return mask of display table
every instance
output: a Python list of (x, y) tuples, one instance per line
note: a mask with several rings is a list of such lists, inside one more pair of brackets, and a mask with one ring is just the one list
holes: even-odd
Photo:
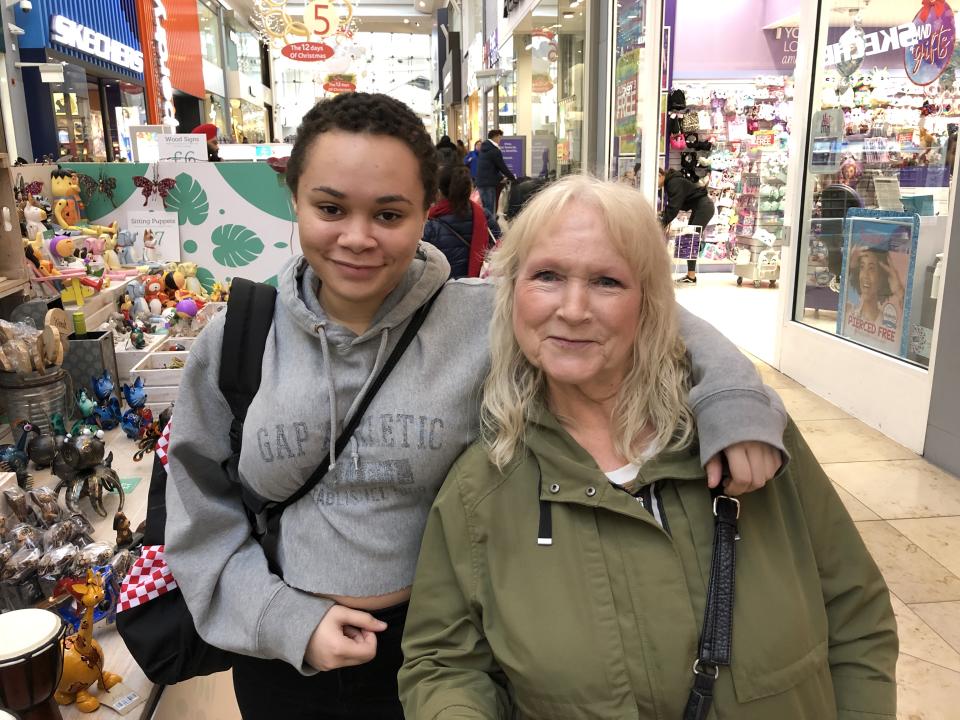
[[(94, 637), (101, 645), (105, 659), (105, 669), (120, 675), (124, 684), (143, 698), (145, 702), (123, 717), (135, 720), (148, 720), (162, 687), (155, 686), (143, 673), (128, 652), (114, 625), (101, 622), (94, 627)], [(139, 484), (125, 496), (124, 512), (130, 521), (131, 528), (135, 529), (146, 517), (149, 482), (154, 455), (150, 453), (140, 463), (132, 460), (137, 448), (136, 443), (126, 438), (122, 431), (118, 428), (105, 433), (106, 451), (114, 454), (113, 467), (121, 479), (140, 478)], [(81, 500), (81, 510), (94, 527), (94, 539), (115, 543), (116, 535), (112, 527), (113, 516), (119, 504), (119, 497), (113, 493), (105, 493), (103, 502), (108, 516), (102, 519), (90, 508), (87, 499)], [(81, 718), (116, 718), (121, 717), (110, 708), (102, 707), (94, 713), (82, 713), (74, 706), (65, 706), (60, 708), (64, 720), (77, 720)], [(58, 481), (48, 469), (40, 470), (32, 469), (34, 487), (45, 486), (55, 488)], [(95, 696), (99, 696), (100, 692), (94, 684), (89, 691)]]

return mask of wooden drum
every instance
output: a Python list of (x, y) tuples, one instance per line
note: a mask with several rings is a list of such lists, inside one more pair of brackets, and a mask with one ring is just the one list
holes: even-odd
[(10, 710), (23, 720), (63, 720), (59, 709), (52, 697), (59, 683), (63, 668), (61, 642), (66, 629), (59, 616), (49, 611), (36, 609), (26, 609), (0, 614), (0, 708)]

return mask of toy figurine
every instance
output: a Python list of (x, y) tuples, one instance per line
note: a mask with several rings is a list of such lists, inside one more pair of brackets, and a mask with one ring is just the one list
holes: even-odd
[(144, 278), (143, 284), (144, 292), (144, 298), (152, 315), (160, 315), (167, 300), (167, 296), (163, 293), (163, 286), (160, 277), (155, 275), (151, 275)]
[(145, 278), (140, 278), (129, 283), (127, 289), (133, 303), (132, 315), (134, 319), (144, 318), (150, 315), (150, 309), (145, 298)]
[(159, 241), (157, 241), (154, 232), (148, 228), (143, 231), (144, 262), (149, 263), (155, 263), (159, 261), (161, 256), (159, 250)]
[(98, 426), (104, 430), (109, 430), (118, 426), (122, 417), (120, 404), (118, 399), (113, 393), (115, 387), (109, 371), (105, 370), (100, 378), (92, 377), (92, 387), (98, 403), (94, 409), (94, 418)]
[(134, 349), (141, 350), (146, 347), (146, 340), (142, 328), (135, 326), (131, 331), (131, 342), (133, 345)]
[(96, 424), (96, 419), (94, 413), (94, 409), (98, 406), (87, 394), (86, 389), (80, 389), (78, 395), (76, 403), (85, 424)]
[(55, 263), (65, 263), (72, 260), (76, 249), (72, 238), (64, 235), (55, 235), (50, 241), (48, 245), (48, 253)]
[(24, 214), (27, 233), (29, 238), (35, 238), (39, 232), (41, 239), (46, 228), (43, 222), (47, 217), (46, 212), (31, 200), (28, 201), (23, 210)]
[(117, 532), (116, 539), (116, 543), (119, 548), (129, 547), (133, 542), (133, 533), (131, 532), (129, 520), (123, 512), (117, 512), (114, 517), (113, 526), (113, 530)]
[(93, 621), (94, 609), (102, 603), (105, 597), (103, 579), (92, 570), (87, 570), (86, 583), (75, 583), (70, 589), (77, 601), (86, 608), (78, 632), (63, 639), (63, 673), (54, 698), (59, 705), (69, 705), (75, 702), (81, 712), (88, 713), (96, 711), (100, 706), (99, 700), (87, 691), (95, 681), (101, 691), (108, 690), (123, 680), (120, 676), (104, 670), (104, 655), (99, 643), (93, 639)]
[[(151, 412), (145, 407), (147, 398), (144, 387), (142, 378), (137, 377), (133, 386), (123, 384), (122, 392), (129, 408), (123, 415), (121, 421), (121, 426), (128, 438), (137, 439), (140, 435), (146, 414)], [(152, 422), (152, 412), (149, 418)]]
[(0, 445), (0, 470), (15, 473), (19, 487), (26, 489), (27, 483), (31, 476), (28, 472), (29, 459), (26, 450), (29, 438), (27, 433), (22, 433), (16, 444), (8, 444)]
[(105, 242), (104, 238), (108, 236), (102, 234), (96, 237), (88, 237), (84, 239), (83, 246), (87, 253), (87, 261), (96, 263), (102, 262), (105, 248)]
[(103, 255), (103, 260), (106, 267), (111, 270), (122, 270), (119, 258), (116, 252), (117, 242), (115, 238), (108, 234), (102, 234), (100, 237), (104, 244)]
[(39, 427), (26, 421), (20, 421), (19, 426), (23, 434), (27, 436), (26, 443), (26, 454), (38, 469), (50, 467), (57, 452), (56, 440), (53, 436), (43, 434)]
[(195, 297), (206, 299), (208, 295), (197, 277), (198, 267), (196, 263), (192, 262), (184, 262), (179, 264), (179, 270), (184, 278), (184, 289), (190, 293)]
[(77, 435), (67, 435), (60, 444), (58, 457), (54, 461), (54, 473), (60, 480), (55, 490), (56, 495), (65, 487), (65, 504), (72, 513), (80, 512), (79, 502), (84, 497), (88, 497), (91, 506), (100, 517), (106, 517), (106, 511), (103, 504), (103, 491), (116, 492), (119, 496), (118, 512), (123, 509), (125, 497), (118, 475), (112, 468), (113, 454), (108, 454), (104, 459), (105, 447), (103, 440), (103, 431), (98, 430), (95, 434), (85, 430)]
[(122, 230), (117, 233), (116, 240), (120, 263), (124, 266), (134, 266), (136, 263), (133, 252), (133, 248), (135, 244), (136, 238), (136, 234), (126, 230)]

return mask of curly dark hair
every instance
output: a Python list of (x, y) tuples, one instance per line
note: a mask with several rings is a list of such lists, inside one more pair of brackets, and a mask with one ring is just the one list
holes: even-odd
[[(880, 272), (878, 279), (877, 297), (882, 301), (888, 298), (892, 295), (889, 279), (885, 272)], [(868, 252), (874, 257), (881, 266), (889, 262), (889, 252), (872, 248), (863, 248), (863, 253), (860, 257), (865, 257)], [(861, 274), (860, 261), (850, 267), (849, 272), (850, 281), (857, 294), (860, 295), (860, 272)]]
[(319, 101), (302, 119), (286, 169), (286, 182), (292, 193), (296, 195), (306, 156), (314, 140), (322, 133), (337, 130), (346, 132), (388, 136), (399, 140), (406, 144), (418, 160), (424, 192), (425, 210), (432, 204), (436, 196), (438, 164), (434, 145), (421, 120), (411, 109), (401, 102), (386, 95), (357, 92), (340, 94), (332, 98)]

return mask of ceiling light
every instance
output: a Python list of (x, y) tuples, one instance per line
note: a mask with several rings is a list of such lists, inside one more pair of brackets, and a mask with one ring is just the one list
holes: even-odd
[(403, 23), (405, 24), (409, 24), (410, 22), (409, 18), (403, 18)]
[(419, 0), (419, 7), (424, 8), (426, 7), (426, 2), (423, 0)]

